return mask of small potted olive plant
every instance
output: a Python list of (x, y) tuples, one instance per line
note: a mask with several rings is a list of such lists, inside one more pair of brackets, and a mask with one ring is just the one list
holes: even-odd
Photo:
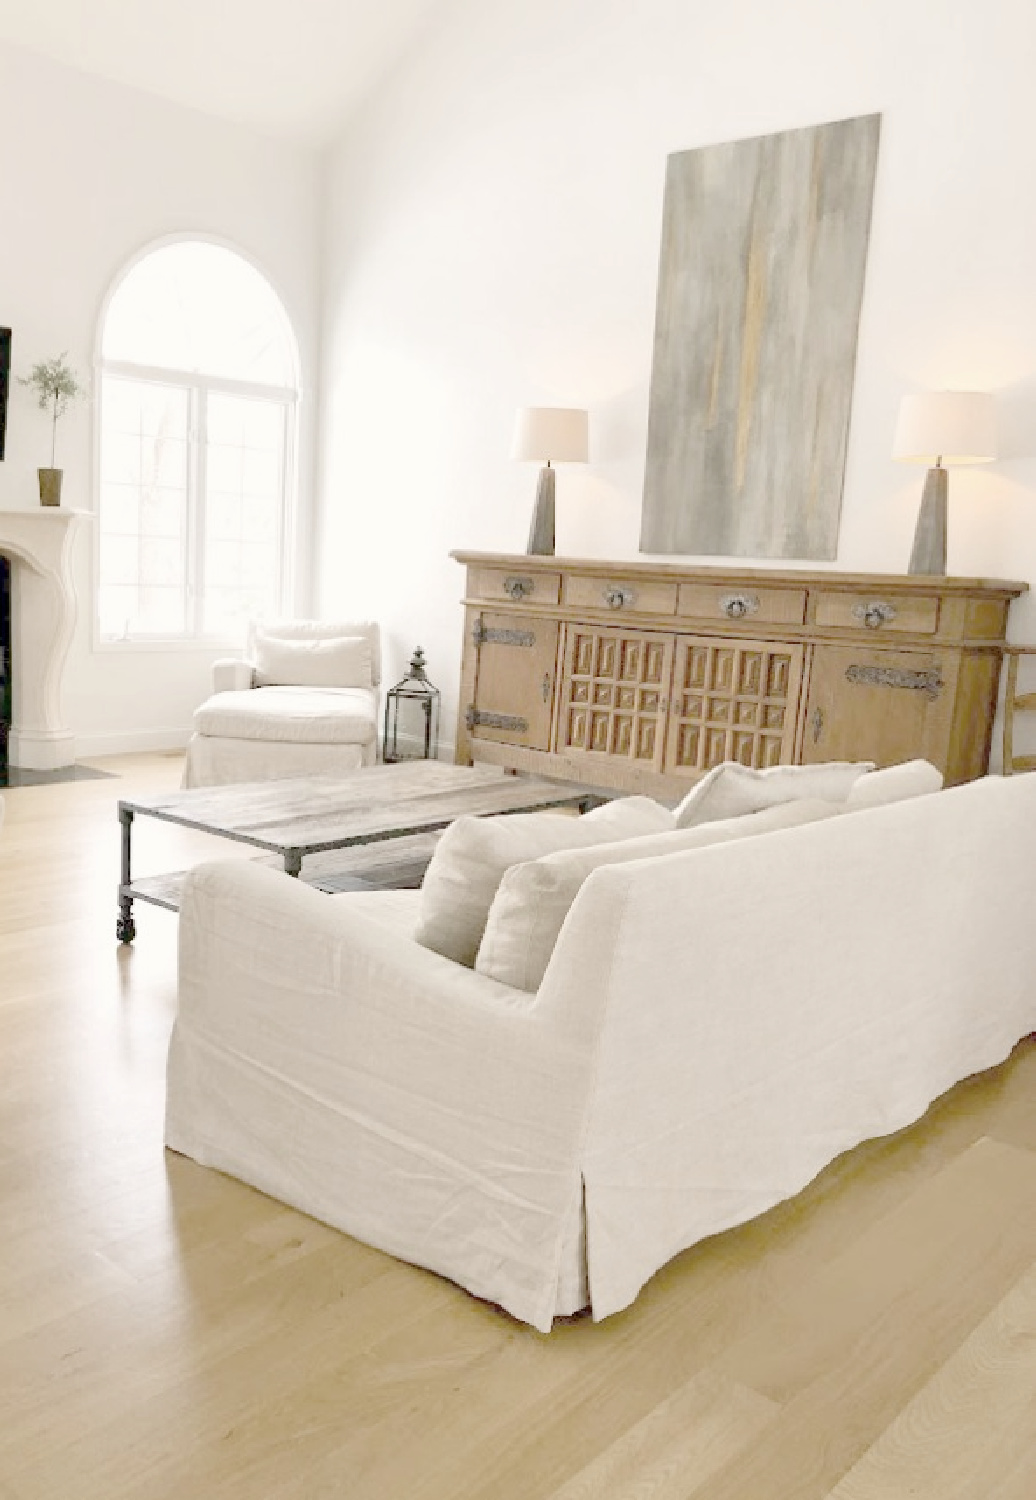
[(40, 503), (46, 506), (60, 506), (63, 471), (55, 466), (57, 421), (74, 401), (86, 394), (85, 390), (66, 361), (66, 353), (54, 359), (37, 363), (27, 377), (19, 377), (21, 383), (35, 392), (39, 408), (50, 413), (52, 426), (51, 467), (38, 469)]

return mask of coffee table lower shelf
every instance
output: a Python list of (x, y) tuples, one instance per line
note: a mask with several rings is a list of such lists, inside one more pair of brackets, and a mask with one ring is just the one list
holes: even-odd
[[(432, 832), (375, 842), (306, 856), (299, 880), (328, 894), (395, 889), (414, 889), (419, 886), (440, 837), (441, 829)], [(188, 871), (179, 871), (138, 878), (126, 887), (120, 886), (120, 897), (144, 901), (171, 911), (179, 911), (183, 884)], [(254, 863), (283, 872), (283, 858), (275, 855), (258, 858)]]

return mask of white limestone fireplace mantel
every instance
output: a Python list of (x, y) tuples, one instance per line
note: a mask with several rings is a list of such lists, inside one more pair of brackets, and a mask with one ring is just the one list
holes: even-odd
[(77, 599), (71, 563), (73, 539), (80, 522), (91, 513), (58, 507), (31, 509), (0, 509), (0, 553), (11, 560), (12, 721), (8, 744), (10, 765), (31, 769), (50, 770), (74, 763), (75, 739), (63, 722), (61, 706), (62, 675), (76, 619)]

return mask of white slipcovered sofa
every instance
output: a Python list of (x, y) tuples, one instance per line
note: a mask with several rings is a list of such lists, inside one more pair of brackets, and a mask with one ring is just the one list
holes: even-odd
[(288, 620), (251, 625), (244, 658), (218, 660), (213, 666), (213, 693), (194, 713), (194, 731), (187, 748), (183, 786), (195, 787), (309, 775), (346, 774), (377, 761), (378, 689), (381, 675), (380, 634), (376, 622)]
[[(681, 1250), (793, 1196), (842, 1151), (910, 1124), (959, 1079), (1001, 1062), (1036, 1024), (1036, 861), (1036, 775), (993, 779), (888, 803), (888, 784), (908, 768), (868, 775), (856, 767), (849, 781), (739, 814), (715, 777), (675, 827), (660, 814), (638, 833), (636, 809), (602, 814), (595, 842), (589, 814), (574, 851), (535, 815), (448, 829), (422, 890), (326, 896), (268, 869), (239, 862), (202, 866), (188, 879), (181, 908), (179, 1010), (170, 1046), (166, 1140), (171, 1148), (225, 1171), (379, 1248), (445, 1275), (539, 1329), (586, 1305), (598, 1319), (627, 1307), (653, 1273)], [(931, 767), (913, 791), (940, 785)]]

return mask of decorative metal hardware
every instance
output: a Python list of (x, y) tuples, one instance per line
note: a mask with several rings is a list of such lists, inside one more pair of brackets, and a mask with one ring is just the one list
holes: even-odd
[(731, 619), (740, 619), (757, 612), (760, 606), (759, 596), (745, 593), (733, 593), (721, 597), (719, 603), (722, 613)]
[(476, 649), (486, 644), (497, 644), (518, 647), (531, 647), (535, 645), (536, 637), (534, 631), (486, 627), (480, 617), (473, 626), (472, 639)]
[(552, 682), (551, 677), (549, 673), (544, 673), (541, 686), (542, 699), (545, 704), (549, 702)]
[(945, 685), (938, 668), (914, 671), (889, 667), (866, 665), (851, 665), (846, 669), (845, 676), (848, 681), (860, 685), (883, 686), (893, 688), (921, 691), (934, 700)]
[(465, 721), (468, 731), (481, 727), (524, 733), (529, 730), (528, 720), (518, 716), (478, 710), (472, 705), (466, 710)]
[(617, 585), (606, 585), (602, 591), (602, 595), (607, 606), (612, 609), (619, 609), (633, 606), (636, 600), (636, 592), (632, 589)]
[(503, 589), (513, 601), (519, 601), (533, 594), (535, 589), (535, 582), (533, 578), (522, 576), (509, 576), (504, 580)]
[(854, 618), (861, 621), (869, 629), (878, 629), (894, 620), (897, 612), (894, 606), (886, 601), (876, 600), (861, 604), (857, 604), (852, 607), (851, 613)]
[(818, 706), (814, 710), (811, 718), (811, 722), (813, 741), (814, 745), (819, 743), (824, 724), (824, 713), (822, 707)]

